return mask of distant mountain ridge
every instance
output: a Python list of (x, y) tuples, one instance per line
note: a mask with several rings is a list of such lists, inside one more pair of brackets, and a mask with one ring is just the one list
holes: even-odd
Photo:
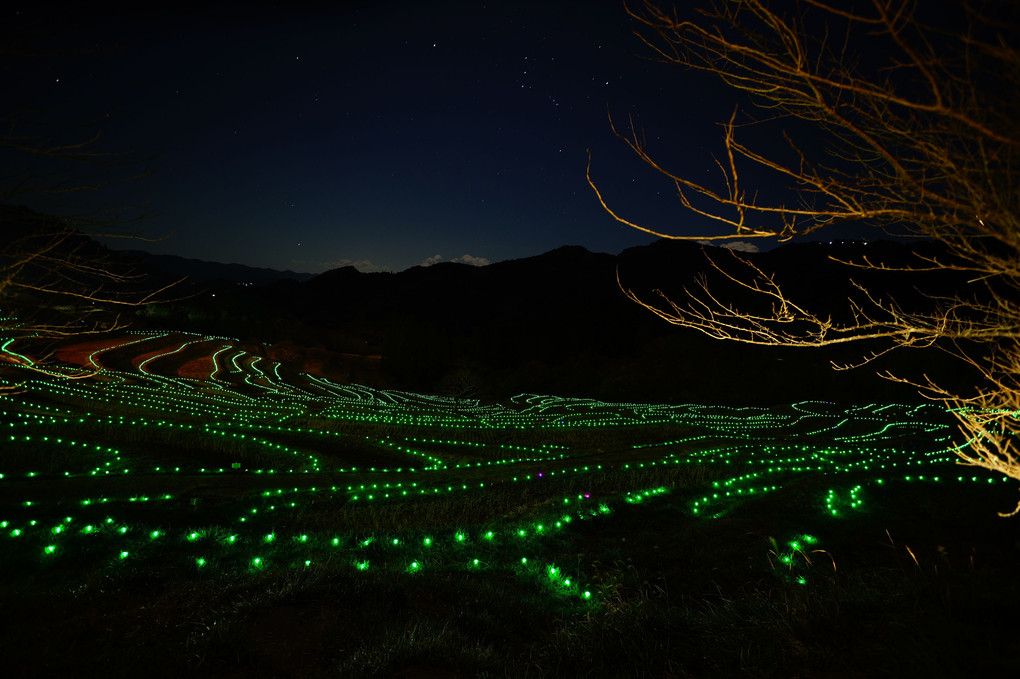
[[(280, 275), (274, 283), (258, 286), (219, 285), (182, 302), (152, 309), (151, 320), (161, 325), (289, 346), (292, 354), (330, 377), (378, 386), (451, 394), (469, 386), (477, 392), (498, 399), (524, 391), (620, 400), (740, 403), (778, 403), (810, 398), (854, 401), (910, 398), (912, 389), (877, 379), (873, 369), (902, 368), (911, 376), (946, 373), (947, 359), (938, 350), (894, 352), (868, 369), (835, 373), (828, 364), (853, 362), (875, 346), (852, 345), (819, 349), (753, 346), (711, 339), (696, 331), (673, 326), (626, 298), (616, 280), (648, 302), (659, 298), (658, 291), (677, 302), (703, 278), (713, 293), (740, 308), (757, 303), (746, 291), (713, 270), (709, 258), (725, 267), (738, 265), (728, 250), (689, 242), (664, 240), (611, 255), (569, 245), (537, 256), (493, 263), (483, 268), (449, 262), (397, 272), (362, 273), (348, 266), (300, 281)], [(838, 320), (853, 312), (848, 301), (852, 277), (912, 306), (931, 303), (914, 289), (917, 275), (853, 270), (833, 260), (867, 257), (894, 266), (909, 264), (915, 253), (935, 246), (880, 243), (788, 244), (767, 252), (739, 254), (776, 278), (794, 299)], [(960, 278), (944, 272), (928, 275), (925, 285), (937, 291), (954, 291)]]
[(219, 281), (224, 281), (241, 284), (260, 285), (267, 285), (283, 280), (293, 280), (301, 282), (314, 278), (315, 274), (248, 266), (243, 264), (213, 262), (174, 255), (156, 254), (135, 250), (119, 251), (120, 256), (133, 258), (149, 267), (159, 269), (175, 277), (187, 277), (192, 283), (205, 283)]

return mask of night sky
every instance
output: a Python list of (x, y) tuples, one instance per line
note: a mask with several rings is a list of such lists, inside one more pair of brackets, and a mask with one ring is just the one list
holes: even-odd
[[(2, 10), (5, 36), (42, 49), (7, 61), (5, 71), (25, 106), (61, 122), (101, 121), (101, 150), (132, 150), (153, 175), (83, 197), (75, 209), (146, 205), (137, 228), (149, 237), (167, 236), (157, 243), (119, 242), (117, 246), (246, 265), (316, 272), (351, 264), (363, 271), (398, 271), (423, 263), (455, 260), (478, 264), (535, 255), (569, 243), (612, 254), (653, 239), (613, 221), (599, 205), (584, 176), (589, 148), (594, 176), (612, 206), (631, 220), (674, 233), (711, 233), (711, 227), (678, 205), (670, 183), (644, 167), (610, 131), (606, 110), (622, 121), (631, 114), (669, 166), (692, 177), (715, 171), (712, 155), (723, 152), (719, 122), (728, 118), (737, 99), (706, 76), (650, 61), (620, 0), (567, 2), (517, 1), (338, 3), (329, 12), (316, 6), (176, 9), (164, 12), (142, 9), (106, 13), (95, 5), (64, 9), (28, 3)], [(5, 159), (8, 178), (22, 166)], [(45, 201), (28, 199), (33, 208), (52, 209)]]

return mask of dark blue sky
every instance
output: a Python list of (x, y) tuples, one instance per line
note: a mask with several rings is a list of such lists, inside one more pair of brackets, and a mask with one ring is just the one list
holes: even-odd
[[(310, 6), (187, 9), (181, 6), (167, 13), (142, 8), (110, 14), (96, 7), (59, 10), (32, 5), (2, 11), (9, 30), (27, 36), (43, 27), (45, 45), (61, 47), (43, 58), (24, 60), (17, 77), (27, 104), (45, 106), (55, 120), (101, 120), (103, 150), (132, 149), (155, 173), (86, 198), (90, 206), (149, 204), (139, 228), (148, 236), (168, 236), (156, 244), (124, 242), (122, 246), (217, 261), (316, 272), (352, 263), (362, 270), (398, 270), (435, 260), (494, 261), (534, 255), (569, 243), (611, 253), (652, 239), (613, 221), (601, 208), (585, 179), (586, 151), (591, 148), (593, 173), (611, 204), (628, 217), (657, 229), (691, 234), (711, 229), (675, 201), (671, 185), (647, 169), (610, 133), (606, 107), (620, 120), (632, 115), (672, 169), (703, 177), (723, 148), (717, 123), (727, 118), (736, 100), (707, 77), (640, 58), (649, 52), (632, 33), (634, 26), (619, 0), (338, 3), (329, 11)], [(64, 46), (116, 47), (101, 54), (61, 53)]]

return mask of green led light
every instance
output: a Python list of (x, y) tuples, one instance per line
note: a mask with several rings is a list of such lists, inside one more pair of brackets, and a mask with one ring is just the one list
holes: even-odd
[[(223, 570), (279, 564), (281, 569), (320, 561), (322, 548), (355, 567), (385, 574), (423, 570), (421, 548), (428, 548), (427, 572), (491, 568), (498, 573), (520, 558), (516, 576), (531, 579), (541, 572), (549, 590), (591, 599), (583, 582), (547, 562), (571, 537), (572, 520), (594, 522), (629, 504), (639, 512), (676, 486), (641, 487), (649, 479), (683, 479), (690, 516), (709, 521), (806, 475), (829, 482), (803, 508), (838, 522), (870, 510), (871, 498), (903, 484), (992, 483), (986, 474), (966, 478), (947, 468), (954, 460), (943, 414), (930, 406), (870, 405), (844, 409), (810, 400), (781, 409), (604, 403), (598, 400), (522, 394), (497, 405), (338, 383), (250, 353), (235, 340), (187, 333), (149, 331), (85, 343), (73, 363), (104, 370), (99, 380), (30, 379), (18, 400), (0, 394), (4, 418), (3, 444), (32, 461), (12, 470), (0, 459), (0, 479), (17, 479), (18, 486), (104, 476), (135, 480), (144, 470), (144, 488), (160, 477), (233, 474), (230, 486), (244, 474), (242, 505), (221, 523), (202, 498), (120, 493), (82, 498), (73, 490), (63, 506), (74, 506), (84, 527), (71, 521), (45, 494), (8, 503), (20, 516), (0, 529), (37, 555), (53, 539), (57, 554), (77, 552), (78, 540), (89, 550), (139, 551), (139, 568), (156, 568), (161, 556), (183, 549), (196, 566), (215, 565)], [(518, 512), (429, 521), (432, 506), (481, 507), (511, 487), (518, 494), (557, 487), (570, 488)], [(816, 538), (795, 534), (775, 543), (770, 558), (784, 582), (805, 582)], [(631, 442), (623, 453), (588, 462), (594, 455), (589, 432)], [(713, 480), (697, 486), (682, 474), (670, 474), (679, 465), (704, 465)], [(174, 458), (149, 441), (176, 441), (198, 454)], [(107, 351), (135, 344), (137, 353), (123, 352), (106, 362)], [(388, 533), (364, 534), (376, 525), (396, 526)], [(689, 436), (661, 435), (679, 427), (692, 430)], [(210, 523), (192, 531), (185, 516)], [(351, 533), (333, 537), (337, 525), (350, 525)], [(408, 508), (419, 515), (403, 524), (401, 513)], [(106, 363), (136, 366), (121, 373)], [(527, 545), (532, 563), (515, 551)], [(176, 518), (177, 502), (191, 504)], [(576, 432), (585, 434), (583, 445), (573, 443)]]

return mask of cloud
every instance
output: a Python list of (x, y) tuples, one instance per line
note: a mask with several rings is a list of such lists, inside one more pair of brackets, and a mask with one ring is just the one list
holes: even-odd
[(483, 257), (475, 257), (468, 254), (463, 255), (463, 256), (452, 259), (451, 261), (475, 266), (486, 266), (490, 263), (488, 259)]
[(420, 266), (427, 267), (442, 261), (442, 257), (439, 253), (423, 260), (420, 264)]
[(367, 259), (359, 260), (342, 259), (331, 261), (309, 260), (304, 260), (292, 259), (289, 263), (297, 268), (302, 268), (315, 269), (319, 271), (323, 271), (340, 268), (348, 266), (352, 266), (362, 273), (379, 272), (391, 271), (389, 266), (378, 265)]
[(745, 241), (732, 241), (728, 243), (717, 243), (716, 241), (706, 240), (697, 240), (696, 243), (707, 246), (719, 247), (742, 252), (759, 252), (760, 250), (756, 244)]
[(758, 246), (753, 243), (742, 241), (733, 241), (728, 243), (723, 244), (722, 247), (736, 251), (747, 252), (759, 252)]

